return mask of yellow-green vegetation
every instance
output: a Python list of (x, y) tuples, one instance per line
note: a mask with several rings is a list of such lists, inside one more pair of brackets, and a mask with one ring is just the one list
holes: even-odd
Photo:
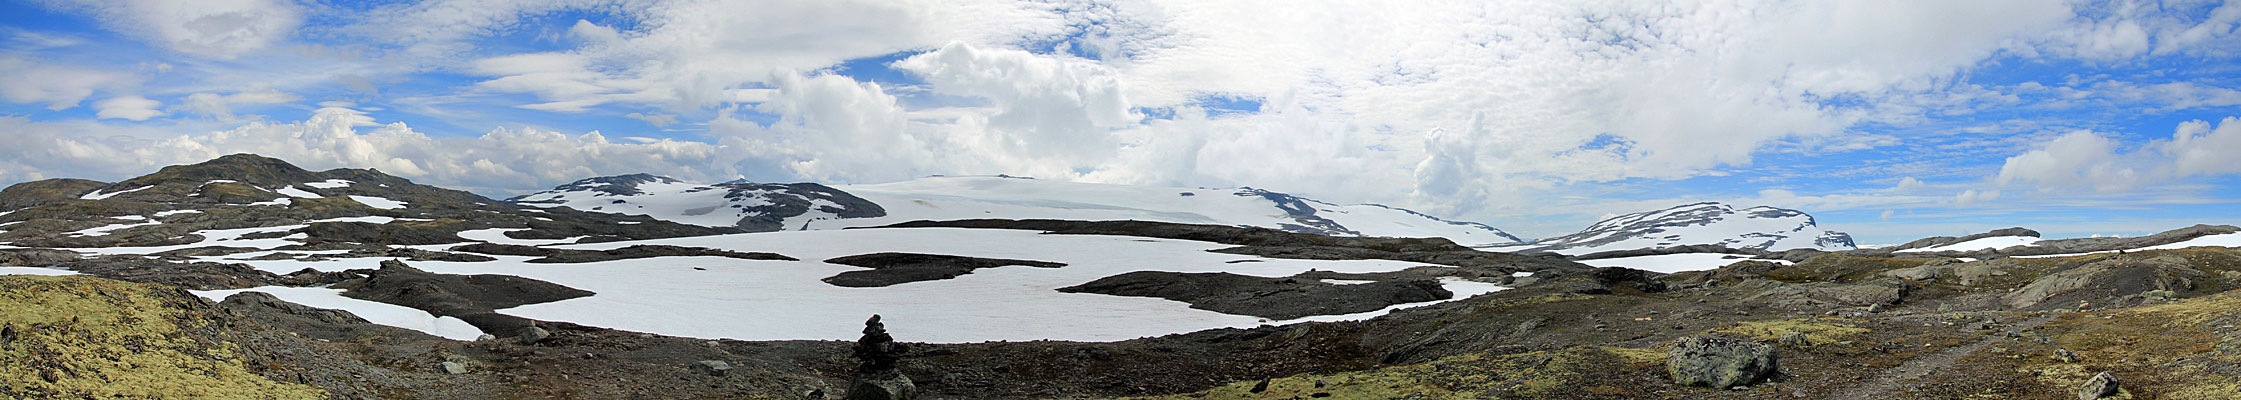
[(205, 183), (194, 191), (202, 197), (214, 199), (225, 202), (249, 202), (282, 197), (286, 196), (245, 184), (227, 182)]
[[(2107, 371), (2120, 377), (2129, 393), (2153, 393), (2156, 399), (2241, 399), (2241, 376), (2233, 368), (2241, 365), (2241, 331), (2231, 326), (2241, 322), (2241, 290), (2165, 304), (2119, 310), (2068, 315), (2037, 330), (2052, 335), (2052, 344), (2027, 348), (2024, 356), (2002, 358), (2020, 372), (2037, 377), (2043, 384), (2058, 388), (2074, 388), (2098, 372)], [(2049, 356), (2055, 347), (2078, 353), (2078, 360), (2072, 364)]]
[(339, 197), (311, 198), (298, 198), (291, 201), (289, 208), (297, 210), (318, 211), (325, 211), (348, 210), (352, 211), (372, 208), (350, 198), (337, 196)]
[(1837, 318), (1805, 318), (1799, 319), (1760, 321), (1748, 321), (1733, 325), (1712, 330), (1712, 332), (1741, 336), (1771, 342), (1791, 333), (1802, 333), (1809, 342), (1816, 345), (1846, 340), (1870, 332), (1870, 329), (1858, 327), (1852, 320)]
[(168, 290), (152, 286), (86, 277), (0, 276), (0, 327), (0, 374), (0, 398), (210, 398), (233, 399), (314, 399), (326, 397), (323, 391), (311, 386), (275, 382), (255, 374), (242, 364), (233, 345), (194, 333), (207, 323), (197, 312), (183, 308), (192, 298), (155, 291)]
[(1481, 354), (1458, 355), (1424, 363), (1326, 375), (1306, 374), (1269, 380), (1265, 389), (1257, 394), (1252, 391), (1261, 381), (1238, 382), (1196, 393), (1156, 397), (1162, 399), (1231, 398), (1266, 398), (1277, 399), (1308, 398), (1324, 392), (1328, 398), (1349, 399), (1428, 399), (1537, 398), (1561, 395), (1575, 396), (1588, 395), (1619, 398), (1647, 396), (1638, 385), (1628, 383), (1660, 373), (1666, 354), (1661, 350), (1598, 346), (1580, 346), (1559, 350), (1492, 356)]

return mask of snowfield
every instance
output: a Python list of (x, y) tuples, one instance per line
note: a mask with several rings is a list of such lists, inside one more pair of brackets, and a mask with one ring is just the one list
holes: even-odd
[[(999, 219), (1128, 220), (1257, 227), (1282, 229), (1287, 225), (1302, 225), (1284, 207), (1306, 207), (1320, 217), (1365, 236), (1406, 237), (1444, 237), (1464, 246), (1515, 242), (1506, 233), (1478, 224), (1456, 224), (1404, 210), (1371, 204), (1339, 205), (1301, 199), (1299, 203), (1286, 204), (1239, 189), (1188, 188), (1067, 182), (1017, 178), (969, 177), (932, 177), (893, 183), (862, 185), (836, 185), (832, 187), (879, 205), (888, 214), (884, 217), (843, 219), (814, 207), (833, 204), (817, 198), (808, 213), (786, 217), (782, 225), (786, 230), (815, 230), (878, 226), (918, 220)], [(746, 213), (735, 207), (754, 207), (769, 203), (758, 196), (727, 200), (725, 187), (673, 181), (650, 181), (634, 186), (642, 194), (619, 196), (593, 190), (614, 184), (603, 182), (578, 183), (575, 190), (538, 192), (516, 200), (522, 205), (538, 207), (565, 206), (585, 211), (638, 215), (700, 226), (735, 226)]]
[(1922, 248), (1899, 250), (1894, 253), (1923, 252), (1939, 252), (1948, 251), (1965, 252), (1983, 250), (1995, 250), (2015, 246), (2024, 246), (2033, 244), (2042, 240), (2041, 238), (2025, 236), (1997, 236), (1974, 239), (1967, 241), (1940, 246)]
[[(749, 340), (847, 340), (859, 336), (863, 318), (880, 313), (900, 340), (948, 343), (1040, 340), (1113, 341), (1218, 328), (1373, 318), (1397, 309), (1434, 303), (1405, 304), (1365, 313), (1279, 321), (1193, 309), (1185, 303), (1156, 298), (1056, 292), (1060, 288), (1132, 271), (1225, 272), (1264, 277), (1288, 276), (1311, 270), (1364, 273), (1393, 271), (1425, 264), (1383, 260), (1288, 260), (1205, 252), (1227, 244), (1120, 236), (1047, 235), (1032, 231), (930, 228), (837, 230), (726, 235), (556, 247), (598, 250), (641, 244), (660, 244), (781, 253), (804, 261), (745, 260), (717, 257), (668, 257), (573, 264), (529, 264), (526, 257), (501, 256), (494, 262), (409, 262), (412, 267), (443, 274), (505, 274), (541, 280), (598, 293), (594, 296), (500, 310), (509, 315), (676, 336)], [(981, 269), (954, 279), (907, 283), (879, 288), (849, 288), (826, 284), (819, 279), (863, 268), (823, 263), (824, 259), (877, 252), (906, 252), (1061, 262), (1069, 265), (1061, 268), (1007, 267)], [(306, 268), (328, 271), (376, 267), (381, 258), (338, 259), (329, 261), (251, 260), (203, 257), (205, 261), (239, 262), (279, 274)], [(1461, 298), (1504, 289), (1491, 283), (1448, 279), (1442, 283)], [(418, 329), (414, 318), (392, 325)], [(1262, 262), (1225, 263), (1253, 258)], [(486, 230), (475, 237), (501, 232)]]
[(1690, 271), (1711, 270), (1741, 261), (1762, 261), (1783, 264), (1792, 264), (1788, 261), (1775, 259), (1752, 259), (1747, 255), (1718, 253), (1684, 253), (1672, 254), (1586, 260), (1579, 263), (1597, 267), (1624, 267), (1662, 273), (1672, 273)]

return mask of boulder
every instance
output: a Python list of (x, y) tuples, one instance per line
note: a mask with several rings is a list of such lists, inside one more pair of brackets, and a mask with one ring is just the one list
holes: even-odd
[(446, 361), (439, 364), (441, 370), (447, 374), (458, 375), (468, 373), (465, 365), (458, 362)]
[(548, 339), (552, 336), (550, 332), (540, 327), (533, 326), (521, 329), (518, 336), (522, 345), (533, 345)]
[(1771, 378), (1776, 374), (1778, 361), (1772, 346), (1762, 343), (1721, 337), (1693, 336), (1676, 340), (1668, 354), (1667, 369), (1671, 378), (1679, 385), (1724, 388), (1751, 385)]
[(860, 376), (852, 382), (844, 400), (904, 400), (916, 398), (916, 386), (909, 378), (899, 375), (894, 375), (885, 377)]
[(2081, 400), (2095, 400), (2117, 396), (2121, 390), (2119, 381), (2114, 376), (2107, 372), (2100, 372), (2089, 380), (2080, 388), (2078, 395)]
[(707, 374), (717, 376), (723, 376), (733, 368), (728, 362), (717, 360), (703, 360), (695, 363), (692, 368)]

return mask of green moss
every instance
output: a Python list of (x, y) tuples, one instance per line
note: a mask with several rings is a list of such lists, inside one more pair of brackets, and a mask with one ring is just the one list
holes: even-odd
[(274, 382), (250, 371), (240, 361), (233, 345), (196, 334), (206, 323), (199, 314), (184, 308), (189, 298), (156, 296), (152, 286), (84, 277), (0, 276), (0, 315), (0, 354), (2, 359), (23, 361), (0, 364), (0, 397), (317, 399), (326, 396), (317, 387)]
[(1775, 341), (1791, 333), (1803, 333), (1809, 342), (1815, 344), (1831, 343), (1850, 339), (1869, 332), (1869, 329), (1859, 327), (1849, 320), (1837, 318), (1806, 318), (1800, 319), (1762, 321), (1747, 321), (1731, 326), (1715, 329), (1711, 332), (1736, 335), (1764, 341)]

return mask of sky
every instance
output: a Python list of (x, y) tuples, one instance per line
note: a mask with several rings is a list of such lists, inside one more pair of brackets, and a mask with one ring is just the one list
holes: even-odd
[(0, 2), (0, 184), (64, 177), (113, 181), (232, 153), (258, 153), (312, 168), (366, 168), (502, 199), (588, 177), (646, 172), (697, 181), (882, 183), (935, 175), (1016, 175), (1069, 181), (1195, 187), (1258, 187), (1339, 203), (1379, 203), (1493, 225), (1528, 238), (1564, 235), (1607, 216), (1706, 200), (1799, 209), (1869, 245), (2023, 225), (2056, 237), (2145, 234), (2200, 223), (2241, 225), (2241, 1), (1750, 1), (1005, 1), (1001, 0), (521, 1), (54, 0)]

